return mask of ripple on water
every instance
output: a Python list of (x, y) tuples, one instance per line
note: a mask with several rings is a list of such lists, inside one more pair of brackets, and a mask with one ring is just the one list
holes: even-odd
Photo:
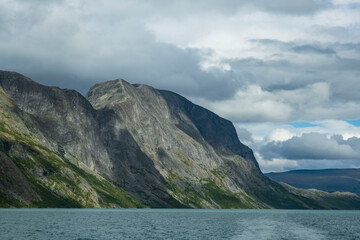
[(360, 239), (360, 211), (314, 211), (258, 210), (152, 210), (59, 210), (55, 209), (37, 210), (4, 210), (0, 211), (0, 239), (84, 239), (259, 239), (305, 239), (309, 240), (336, 239)]

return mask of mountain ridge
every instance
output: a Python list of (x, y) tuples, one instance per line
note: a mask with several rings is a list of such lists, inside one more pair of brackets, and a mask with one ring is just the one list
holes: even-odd
[[(46, 191), (60, 202), (70, 201), (70, 206), (109, 207), (127, 207), (132, 206), (210, 208), (343, 208), (349, 209), (360, 208), (360, 199), (354, 196), (342, 195), (333, 195), (321, 192), (305, 192), (276, 183), (262, 174), (251, 149), (241, 143), (238, 139), (232, 123), (203, 108), (192, 103), (178, 94), (163, 90), (158, 90), (146, 85), (128, 83), (124, 80), (114, 80), (94, 85), (85, 96), (71, 90), (43, 86), (19, 74), (12, 72), (0, 71), (1, 99), (9, 99), (1, 101), (2, 127), (0, 133), (2, 158), (9, 164), (14, 163), (20, 172), (35, 192), (33, 200), (28, 197), (20, 197), (10, 191), (11, 186), (6, 179), (11, 179), (11, 173), (1, 173), (5, 178), (1, 193), (17, 204), (20, 198), (25, 204), (36, 206), (46, 194), (39, 194)], [(116, 192), (116, 196), (112, 196), (111, 191)], [(8, 107), (11, 101), (14, 107)]]
[(298, 188), (309, 189), (316, 189), (332, 193), (335, 192), (351, 192), (360, 195), (360, 168), (336, 169), (331, 169), (303, 169), (295, 170), (284, 172), (276, 172), (266, 173), (265, 175), (273, 179), (274, 180), (283, 182), (290, 185)]

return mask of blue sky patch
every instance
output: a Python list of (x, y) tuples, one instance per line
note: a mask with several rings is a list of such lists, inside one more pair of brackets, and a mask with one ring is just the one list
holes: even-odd
[(319, 126), (318, 124), (314, 124), (307, 122), (293, 122), (288, 124), (296, 128), (301, 128), (314, 127)]
[(347, 122), (355, 126), (360, 126), (360, 119), (356, 119), (358, 120), (344, 120)]

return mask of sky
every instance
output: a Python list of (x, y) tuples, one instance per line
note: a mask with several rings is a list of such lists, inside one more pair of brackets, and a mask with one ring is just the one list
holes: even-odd
[(360, 0), (304, 0), (300, 1), (278, 0), (216, 0), (180, 0), (106, 0), (102, 1), (72, 0), (0, 0), (0, 69), (19, 72), (43, 84), (75, 89), (84, 95), (94, 83), (121, 78), (133, 83), (140, 83), (176, 92), (226, 118), (234, 123), (240, 140), (252, 148), (263, 172), (304, 169), (360, 167)]

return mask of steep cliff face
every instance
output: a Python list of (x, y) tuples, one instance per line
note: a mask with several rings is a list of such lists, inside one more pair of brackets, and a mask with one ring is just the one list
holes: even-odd
[[(122, 80), (115, 80), (93, 86), (86, 97), (97, 110), (102, 111), (112, 110), (117, 118), (119, 125), (128, 132), (144, 154), (150, 160), (154, 167), (153, 174), (166, 180), (165, 185), (171, 195), (184, 205), (194, 207), (269, 207), (244, 191), (248, 182), (247, 175), (256, 176), (262, 176), (250, 149), (240, 143), (236, 136), (235, 129), (231, 123), (175, 94), (169, 92), (156, 90), (151, 87), (143, 85), (132, 85)], [(117, 159), (124, 159), (131, 164), (138, 163), (136, 168), (145, 175), (136, 176), (136, 179), (141, 179), (148, 175), (148, 167), (139, 162), (139, 158), (133, 155), (123, 156), (112, 153), (117, 146), (112, 146), (107, 150)], [(230, 178), (233, 167), (243, 169), (235, 174), (237, 179)], [(137, 185), (130, 182), (129, 191)], [(127, 139), (119, 138), (119, 142), (126, 143)], [(118, 174), (121, 178), (124, 174)]]
[[(360, 208), (360, 200), (357, 196), (341, 195), (333, 195), (317, 192), (304, 192), (273, 182), (262, 174), (251, 150), (239, 141), (232, 123), (174, 93), (155, 89), (144, 85), (132, 85), (121, 79), (97, 84), (84, 97), (75, 91), (40, 85), (19, 74), (10, 72), (0, 72), (0, 108), (2, 115), (0, 133), (1, 144), (0, 192), (16, 206), (21, 205), (18, 201), (29, 205), (43, 201), (44, 196), (51, 194), (57, 201), (59, 206), (66, 201), (83, 206), (145, 206), (140, 203), (153, 207), (248, 208), (342, 208)], [(20, 186), (12, 184), (17, 178), (25, 183)]]

